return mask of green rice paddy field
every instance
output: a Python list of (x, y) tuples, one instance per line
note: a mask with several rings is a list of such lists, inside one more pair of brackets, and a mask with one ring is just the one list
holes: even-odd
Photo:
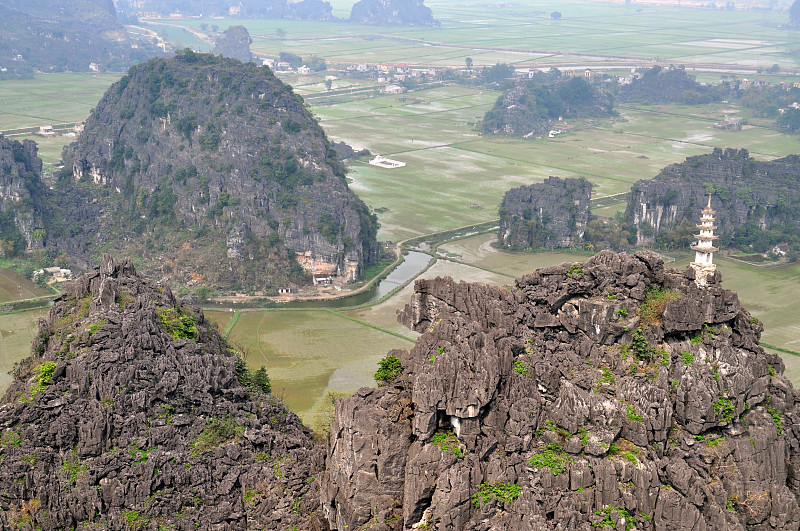
[[(554, 5), (545, 1), (524, 1), (498, 4), (447, 2), (427, 2), (441, 26), (437, 28), (413, 27), (380, 27), (331, 22), (326, 23), (279, 20), (241, 20), (187, 21), (165, 20), (158, 22), (197, 28), (203, 23), (217, 25), (222, 29), (233, 24), (244, 24), (252, 35), (254, 51), (274, 56), (280, 51), (288, 51), (305, 56), (315, 54), (335, 63), (382, 62), (434, 65), (464, 65), (464, 57), (471, 56), (477, 66), (505, 62), (516, 65), (565, 64), (582, 65), (635, 58), (643, 60), (659, 59), (682, 64), (690, 63), (798, 67), (798, 58), (786, 51), (800, 47), (800, 35), (779, 28), (788, 22), (787, 14), (750, 11), (726, 11), (707, 9), (569, 1)], [(335, 2), (335, 15), (346, 18), (349, 14), (346, 2)], [(551, 20), (549, 15), (555, 6), (563, 14), (562, 20)], [(277, 39), (278, 28), (287, 33), (284, 40)]]

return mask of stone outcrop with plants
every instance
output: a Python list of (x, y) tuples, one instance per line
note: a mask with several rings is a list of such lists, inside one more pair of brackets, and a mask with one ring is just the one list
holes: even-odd
[(581, 245), (589, 217), (591, 189), (593, 185), (584, 179), (550, 177), (542, 182), (509, 190), (505, 195), (500, 207), (500, 223), (498, 233), (498, 243), (504, 247), (516, 249), (567, 248)]
[(424, 5), (424, 0), (358, 0), (351, 9), (350, 22), (361, 24), (376, 25), (400, 25), (423, 26), (440, 26), (439, 21), (433, 18), (431, 9)]
[(757, 161), (745, 150), (715, 148), (712, 153), (687, 158), (685, 162), (668, 166), (651, 180), (638, 181), (633, 185), (626, 213), (627, 221), (637, 228), (637, 245), (654, 245), (664, 248), (684, 248), (696, 232), (696, 224), (710, 194), (722, 248), (734, 247), (766, 252), (779, 243), (788, 243), (794, 257), (800, 252), (800, 157), (793, 155), (770, 161)]
[(450, 279), (418, 280), (412, 300), (398, 318), (422, 335), (412, 351), (394, 350), (380, 364), (381, 388), (365, 388), (338, 402), (322, 492), (323, 510), (333, 529), (432, 529), (445, 530), (594, 529), (687, 530), (733, 529), (794, 530), (800, 526), (800, 428), (800, 395), (783, 375), (783, 361), (758, 346), (762, 326), (714, 276), (707, 290), (696, 287), (691, 273), (666, 268), (657, 255), (643, 251), (631, 256), (603, 251), (582, 264), (566, 264), (537, 270), (505, 288), (454, 282)]
[(553, 127), (557, 127), (558, 120), (562, 118), (590, 118), (611, 116), (613, 112), (613, 101), (608, 94), (581, 78), (562, 78), (559, 72), (546, 75), (542, 74), (531, 80), (518, 81), (500, 96), (491, 110), (486, 113), (482, 121), (481, 127), (484, 133), (530, 138), (547, 134)]
[(319, 518), (318, 477), (324, 462), (324, 450), (312, 441), (309, 431), (269, 391), (269, 379), (263, 371), (251, 372), (198, 310), (178, 303), (168, 288), (138, 277), (129, 261), (116, 264), (106, 256), (98, 269), (72, 282), (40, 324), (31, 355), (15, 369), (15, 379), (0, 404), (0, 519), (1, 529), (221, 529), (328, 529)]
[(201, 283), (217, 287), (262, 290), (268, 293), (292, 283), (307, 283), (309, 273), (328, 273), (353, 281), (367, 264), (377, 261), (376, 218), (348, 187), (344, 167), (300, 97), (265, 68), (207, 54), (197, 54), (187, 49), (171, 59), (155, 59), (132, 68), (120, 81), (112, 85), (89, 118), (79, 140), (64, 150), (66, 169), (59, 182), (61, 196), (81, 203), (62, 209), (71, 224), (87, 227), (75, 236), (71, 255), (86, 258), (108, 248), (140, 258), (143, 272), (178, 282)]

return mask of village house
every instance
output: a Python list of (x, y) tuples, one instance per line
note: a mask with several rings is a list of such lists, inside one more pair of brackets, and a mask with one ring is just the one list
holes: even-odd
[(381, 92), (387, 94), (399, 94), (404, 92), (406, 90), (402, 86), (391, 84), (381, 88)]
[(271, 69), (275, 68), (275, 59), (265, 58), (263, 59), (262, 60), (262, 66), (267, 66)]
[(307, 65), (303, 65), (297, 69), (298, 74), (305, 75), (311, 74), (311, 70)]
[(313, 274), (312, 277), (313, 285), (316, 286), (320, 285), (324, 286), (331, 285), (333, 281), (333, 277), (329, 274)]
[(71, 270), (54, 266), (34, 271), (33, 275), (33, 279), (35, 282), (40, 275), (51, 279), (47, 282), (64, 282), (70, 280), (72, 276)]
[(98, 64), (93, 62), (91, 62), (88, 67), (91, 72), (99, 72), (100, 69)]
[(52, 137), (57, 136), (57, 134), (54, 130), (54, 129), (51, 123), (50, 125), (40, 126), (39, 129), (38, 134), (45, 137)]

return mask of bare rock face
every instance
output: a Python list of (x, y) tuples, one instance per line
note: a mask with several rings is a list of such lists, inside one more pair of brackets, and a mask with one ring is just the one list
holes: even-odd
[(23, 361), (0, 406), (0, 529), (12, 529), (328, 529), (319, 518), (319, 496), (316, 478), (323, 466), (324, 450), (311, 440), (310, 432), (274, 397), (241, 385), (244, 373), (222, 338), (198, 310), (178, 304), (169, 289), (137, 277), (129, 260), (117, 265), (106, 255), (100, 268), (72, 283), (39, 325), (31, 356)]
[(412, 302), (398, 315), (401, 322), (423, 334), (412, 351), (391, 351), (402, 362), (403, 372), (395, 382), (380, 389), (364, 389), (338, 403), (322, 489), (323, 511), (333, 529), (435, 529), (442, 530), (597, 529), (797, 529), (800, 524), (800, 442), (798, 394), (784, 377), (781, 359), (758, 346), (762, 325), (742, 308), (735, 293), (721, 288), (718, 275), (707, 289), (699, 289), (685, 273), (666, 268), (655, 253), (618, 254), (605, 250), (583, 264), (566, 264), (537, 270), (502, 288), (455, 282), (450, 279), (418, 280)]
[(0, 256), (11, 256), (27, 250), (39, 249), (45, 244), (47, 234), (45, 223), (47, 206), (44, 197), (45, 187), (41, 179), (42, 169), (42, 160), (38, 156), (38, 150), (35, 142), (26, 139), (21, 143), (0, 135)]
[(582, 243), (584, 233), (589, 217), (591, 191), (592, 185), (584, 179), (550, 177), (543, 182), (510, 190), (505, 195), (500, 208), (500, 224), (498, 232), (498, 240), (500, 244), (512, 249), (565, 248)]

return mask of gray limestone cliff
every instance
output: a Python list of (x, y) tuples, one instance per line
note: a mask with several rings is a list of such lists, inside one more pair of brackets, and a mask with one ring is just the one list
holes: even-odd
[(99, 268), (70, 284), (41, 322), (31, 353), (15, 370), (15, 380), (0, 403), (0, 529), (137, 529), (216, 530), (283, 529), (325, 530), (327, 526), (319, 517), (318, 475), (324, 463), (324, 449), (312, 441), (309, 430), (257, 381), (230, 349), (201, 311), (178, 303), (168, 288), (137, 276), (130, 261), (116, 264), (106, 255)]
[(42, 248), (46, 240), (47, 234), (45, 227), (46, 207), (45, 203), (46, 191), (41, 179), (42, 161), (38, 156), (37, 144), (30, 140), (25, 140), (21, 143), (0, 135), (0, 256), (13, 256), (23, 252)]
[(322, 130), (299, 96), (274, 76), (269, 68), (185, 50), (172, 59), (155, 59), (132, 68), (120, 81), (111, 86), (86, 122), (85, 129), (76, 143), (65, 148), (64, 159), (73, 176), (60, 179), (61, 195), (71, 205), (62, 209), (68, 221), (84, 230), (57, 244), (70, 248), (70, 254), (89, 263), (102, 248), (140, 258), (143, 272), (185, 282), (197, 281), (221, 288), (275, 291), (289, 283), (304, 283), (313, 272), (330, 274), (352, 282), (367, 264), (377, 261), (376, 218), (346, 184), (345, 169)]
[(757, 161), (745, 150), (715, 148), (712, 153), (687, 158), (685, 162), (668, 166), (652, 179), (639, 181), (633, 185), (626, 213), (626, 220), (637, 228), (637, 245), (655, 245), (661, 247), (685, 247), (691, 240), (701, 211), (710, 194), (721, 244), (725, 247), (750, 247), (763, 252), (783, 241), (800, 250), (800, 157), (793, 155), (770, 161)]
[(591, 529), (694, 530), (728, 529), (795, 530), (800, 526), (800, 395), (784, 376), (782, 359), (763, 350), (758, 343), (762, 327), (739, 302), (735, 293), (721, 287), (718, 273), (706, 290), (696, 287), (690, 271), (667, 270), (656, 254), (644, 252), (630, 256), (605, 250), (582, 264), (567, 264), (536, 270), (507, 287), (492, 287), (441, 279), (417, 281), (412, 301), (399, 315), (400, 321), (423, 334), (412, 351), (396, 350), (389, 353), (401, 360), (403, 371), (395, 381), (377, 389), (364, 388), (337, 404), (322, 492), (323, 510), (333, 529), (426, 529), (449, 530)]
[(500, 223), (498, 233), (498, 245), (514, 249), (566, 248), (580, 246), (589, 217), (590, 200), (592, 185), (584, 179), (550, 177), (543, 182), (510, 190), (505, 195), (500, 207)]

